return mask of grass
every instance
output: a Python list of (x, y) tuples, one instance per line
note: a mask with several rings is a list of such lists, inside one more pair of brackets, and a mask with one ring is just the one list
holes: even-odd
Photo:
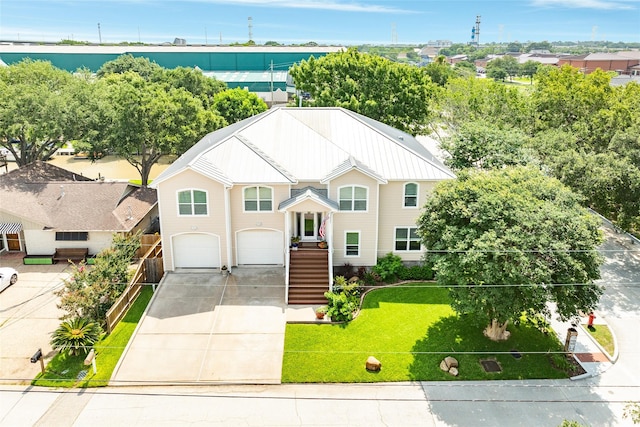
[[(282, 376), (282, 382), (376, 382), (380, 381), (521, 379), (566, 378), (568, 374), (554, 368), (550, 362), (550, 353), (561, 352), (563, 347), (554, 334), (546, 335), (531, 326), (510, 326), (511, 336), (507, 342), (493, 342), (483, 336), (484, 325), (479, 325), (469, 317), (459, 317), (451, 309), (446, 289), (423, 284), (385, 288), (371, 292), (366, 296), (362, 311), (355, 320), (347, 324), (287, 324)], [(456, 357), (460, 364), (458, 378), (439, 370), (440, 360), (449, 355)], [(502, 373), (485, 373), (480, 364), (480, 359), (495, 359), (502, 367)], [(382, 370), (376, 373), (365, 370), (367, 356), (374, 356), (382, 362)], [(523, 356), (517, 360), (509, 352), (514, 348)]]
[[(111, 334), (106, 336), (95, 345), (97, 374), (93, 373), (92, 367), (84, 365), (85, 354), (70, 356), (67, 352), (59, 353), (47, 364), (44, 374), (40, 374), (32, 381), (32, 385), (52, 387), (99, 387), (107, 385), (116, 366), (126, 346), (153, 294), (152, 287), (145, 286), (129, 311), (119, 323)], [(78, 380), (78, 376), (81, 371), (87, 371), (84, 379)]]
[(585, 323), (583, 326), (590, 334), (610, 356), (614, 354), (615, 350), (615, 347), (612, 333), (607, 325), (597, 324), (589, 328)]

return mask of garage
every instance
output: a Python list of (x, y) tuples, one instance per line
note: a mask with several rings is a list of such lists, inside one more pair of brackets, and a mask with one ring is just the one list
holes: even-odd
[(219, 237), (214, 235), (201, 233), (189, 233), (173, 236), (173, 259), (175, 268), (220, 268), (220, 250)]
[(249, 230), (237, 232), (237, 252), (239, 265), (284, 265), (284, 257), (283, 236), (282, 232), (275, 230)]

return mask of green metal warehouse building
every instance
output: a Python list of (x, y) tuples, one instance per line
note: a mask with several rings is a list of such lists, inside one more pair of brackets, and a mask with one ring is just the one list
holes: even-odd
[(287, 84), (288, 76), (287, 70), (294, 64), (313, 56), (317, 58), (332, 52), (343, 50), (340, 46), (236, 46), (154, 45), (132, 46), (77, 45), (79, 46), (22, 44), (0, 44), (0, 60), (8, 65), (18, 62), (26, 58), (49, 61), (58, 68), (73, 72), (84, 67), (95, 72), (105, 63), (125, 54), (130, 54), (135, 57), (145, 57), (165, 68), (188, 67), (198, 67), (207, 75), (225, 82), (230, 88), (241, 87), (257, 94), (269, 103), (286, 102), (287, 92), (293, 90), (291, 83)]

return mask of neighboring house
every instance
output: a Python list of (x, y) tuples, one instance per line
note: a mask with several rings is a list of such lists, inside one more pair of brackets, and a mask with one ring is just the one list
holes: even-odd
[(114, 233), (125, 233), (150, 229), (157, 220), (157, 198), (155, 190), (131, 185), (125, 182), (107, 182), (95, 181), (45, 162), (38, 161), (0, 176), (0, 251), (22, 251), (30, 255), (52, 255), (56, 248), (80, 247), (89, 249), (89, 254), (95, 254), (110, 246)]
[(604, 71), (614, 71), (620, 74), (632, 74), (634, 66), (640, 65), (640, 52), (626, 51), (628, 52), (606, 53), (593, 53), (586, 55), (561, 57), (557, 65), (561, 66), (567, 64), (579, 69), (583, 73), (588, 74), (599, 68)]
[[(154, 180), (153, 186), (157, 188), (165, 270), (171, 271), (183, 268), (219, 268), (223, 266), (262, 265), (284, 266), (290, 291), (294, 281), (294, 261), (303, 255), (302, 251), (290, 251), (291, 237), (299, 237), (308, 257), (318, 241), (325, 240), (329, 247), (318, 255), (324, 263), (319, 292), (329, 287), (334, 267), (341, 267), (346, 263), (356, 266), (374, 266), (379, 258), (392, 251), (407, 262), (419, 262), (423, 253), (416, 231), (416, 222), (426, 196), (438, 181), (454, 178), (454, 174), (412, 136), (374, 120), (342, 108), (275, 108), (207, 135)], [(300, 281), (304, 282), (310, 275), (307, 270), (306, 278), (300, 271)]]

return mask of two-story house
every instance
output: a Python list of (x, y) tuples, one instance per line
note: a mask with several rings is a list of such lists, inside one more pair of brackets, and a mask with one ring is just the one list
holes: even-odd
[[(406, 261), (420, 261), (422, 253), (419, 238), (416, 234), (416, 222), (426, 195), (438, 181), (454, 178), (454, 174), (412, 136), (389, 126), (342, 108), (275, 108), (207, 135), (178, 159), (155, 180), (153, 185), (158, 191), (160, 224), (163, 241), (165, 270), (172, 271), (183, 268), (217, 268), (248, 265), (275, 265), (284, 267), (289, 302), (314, 302), (330, 287), (334, 268), (347, 263), (357, 267), (375, 265), (378, 258), (392, 251)], [(299, 237), (302, 247), (296, 252), (290, 246), (292, 237)], [(327, 249), (318, 249), (316, 243), (326, 241)]]

